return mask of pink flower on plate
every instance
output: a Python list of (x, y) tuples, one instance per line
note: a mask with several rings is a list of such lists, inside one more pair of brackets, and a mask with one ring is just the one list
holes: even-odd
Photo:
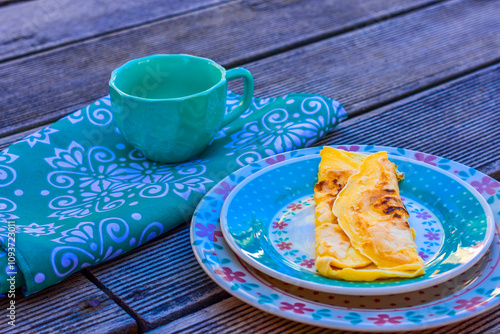
[(294, 313), (299, 314), (303, 314), (306, 312), (313, 312), (314, 310), (315, 309), (307, 308), (306, 309), (306, 304), (302, 303), (296, 303), (292, 304), (285, 302), (281, 302), (281, 305), (284, 305), (279, 307), (280, 310), (285, 311), (292, 310)]
[(312, 268), (315, 264), (315, 259), (304, 259), (301, 264), (299, 265), (304, 266), (308, 268)]
[(302, 204), (298, 203), (297, 204), (293, 203), (291, 204), (286, 207), (292, 211), (298, 210), (302, 209)]
[(337, 146), (337, 148), (342, 150), (355, 152), (360, 150), (360, 146), (356, 145), (352, 145), (348, 147), (346, 146), (344, 146), (340, 145), (342, 146)]
[(429, 239), (430, 241), (435, 240), (440, 240), (440, 236), (439, 233), (436, 233), (428, 231), (424, 236), (425, 237)]
[(218, 194), (223, 195), (223, 198), (221, 199), (225, 200), (230, 193), (236, 186), (236, 185), (231, 186), (230, 184), (224, 181), (220, 183), (220, 188), (216, 188), (215, 187), (214, 192)]
[(279, 221), (277, 222), (273, 222), (273, 226), (271, 226), (275, 229), (281, 229), (279, 230), (285, 229), (283, 228), (289, 225), (287, 224), (283, 221)]
[(246, 274), (242, 272), (238, 271), (233, 272), (229, 267), (222, 267), (222, 270), (217, 269), (213, 271), (218, 275), (222, 275), (224, 280), (228, 282), (232, 282), (234, 280), (241, 283), (245, 283), (247, 281), (241, 277), (246, 276)]
[(403, 317), (401, 316), (390, 317), (388, 314), (378, 314), (376, 318), (374, 317), (366, 318), (369, 320), (374, 321), (374, 324), (381, 326), (385, 325), (386, 323), (395, 324), (400, 324)]
[(471, 184), (480, 194), (486, 193), (490, 195), (492, 195), (496, 193), (495, 187), (496, 188), (500, 187), (500, 182), (494, 180), (487, 176), (484, 176), (480, 182), (475, 180), (471, 182)]
[(207, 237), (210, 241), (214, 242), (218, 242), (218, 237), (223, 237), (223, 235), (221, 231), (217, 231), (215, 225), (209, 222), (206, 226), (200, 223), (198, 223), (194, 226), (197, 228), (196, 235), (200, 237)]
[(429, 258), (429, 255), (425, 253), (422, 251), (421, 250), (418, 254), (424, 261), (428, 258)]
[(432, 218), (432, 216), (428, 213), (425, 211), (421, 211), (423, 212), (416, 212), (416, 218), (420, 218), (421, 219), (426, 220), (430, 218)]
[(482, 297), (477, 296), (475, 297), (474, 297), (469, 300), (464, 299), (460, 299), (455, 302), (459, 305), (457, 305), (453, 307), (455, 309), (459, 309), (464, 308), (468, 311), (475, 311), (476, 307), (487, 303), (486, 301), (482, 301)]
[(283, 241), (279, 243), (278, 242), (277, 247), (281, 250), (287, 250), (291, 249), (292, 242), (291, 244), (291, 242), (287, 242)]
[(433, 161), (436, 160), (437, 157), (433, 155), (426, 155), (422, 153), (418, 152), (419, 153), (415, 153), (415, 156), (416, 160), (424, 162), (434, 166), (438, 166), (436, 165), (438, 164)]
[(282, 154), (278, 154), (280, 155), (275, 156), (275, 158), (268, 158), (264, 161), (270, 165), (272, 165), (280, 162), (285, 161), (285, 156)]

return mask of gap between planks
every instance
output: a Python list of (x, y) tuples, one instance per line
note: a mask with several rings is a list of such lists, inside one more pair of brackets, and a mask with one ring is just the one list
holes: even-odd
[[(7, 333), (51, 333), (58, 332), (63, 333), (88, 331), (92, 332), (137, 333), (136, 321), (132, 318), (102, 291), (94, 285), (80, 273), (74, 273), (64, 281), (48, 288), (41, 293), (36, 293), (27, 297), (22, 296), (19, 288), (15, 298), (16, 314), (16, 325), (13, 329), (8, 323), (4, 313), (0, 324), (0, 332)], [(3, 311), (7, 308), (10, 299), (5, 296), (0, 301), (0, 306)]]
[(123, 301), (116, 295), (111, 292), (108, 288), (86, 269), (80, 271), (84, 277), (92, 283), (112, 300), (124, 311), (134, 319), (137, 325), (138, 333), (144, 333), (147, 329), (147, 325), (145, 321), (132, 309)]

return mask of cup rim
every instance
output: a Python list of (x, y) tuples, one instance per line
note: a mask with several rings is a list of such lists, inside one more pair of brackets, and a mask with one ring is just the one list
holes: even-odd
[[(112, 88), (121, 95), (131, 98), (146, 101), (152, 102), (157, 101), (180, 101), (185, 100), (191, 98), (195, 96), (206, 94), (225, 82), (226, 82), (225, 73), (226, 73), (226, 69), (214, 61), (208, 58), (195, 56), (187, 54), (154, 54), (148, 56), (132, 59), (126, 62), (111, 72), (111, 77), (108, 84), (110, 88)], [(198, 92), (193, 94), (180, 97), (172, 98), (168, 98), (154, 99), (141, 97), (132, 95), (124, 92), (115, 85), (115, 80), (119, 72), (128, 66), (148, 59), (157, 58), (179, 57), (180, 56), (194, 58), (205, 61), (213, 65), (221, 71), (221, 77), (220, 81), (213, 85), (209, 88), (203, 91)]]

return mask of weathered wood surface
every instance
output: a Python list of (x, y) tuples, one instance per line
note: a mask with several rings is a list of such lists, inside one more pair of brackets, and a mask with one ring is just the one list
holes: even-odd
[(332, 97), (342, 102), (351, 115), (359, 114), (486, 66), (500, 61), (500, 16), (493, 18), (490, 13), (500, 11), (500, 1), (453, 1), (430, 7), (313, 44), (257, 61), (246, 66), (256, 78), (256, 91), (263, 96), (300, 91), (314, 92)]
[[(81, 6), (62, 0), (38, 0), (0, 6), (0, 135), (1, 148), (16, 140), (107, 93), (109, 71), (129, 59), (153, 53), (186, 52), (213, 58), (226, 66), (244, 65), (255, 75), (257, 96), (278, 95), (294, 91), (321, 93), (341, 100), (352, 115), (366, 114), (348, 120), (320, 142), (324, 144), (380, 144), (422, 150), (462, 162), (495, 177), (500, 178), (500, 122), (498, 100), (500, 93), (500, 35), (499, 1), (357, 0), (353, 2), (276, 0), (206, 0), (161, 2), (157, 0), (121, 1), (119, 5), (93, 0)], [(206, 276), (196, 261), (189, 245), (188, 228), (186, 223), (133, 252), (84, 272), (93, 283), (79, 274), (47, 290), (26, 298), (17, 297), (24, 314), (19, 316), (20, 332), (140, 332), (159, 326), (157, 333), (191, 332), (228, 333), (323, 333), (327, 331), (268, 315), (231, 297)], [(34, 8), (53, 3), (66, 4), (36, 24), (36, 33), (23, 39), (21, 26), (11, 26), (8, 17), (16, 18), (13, 9), (31, 8), (28, 19), (40, 14)], [(500, 332), (498, 311), (428, 333)], [(4, 30), (19, 38), (4, 39)], [(154, 4), (158, 7), (144, 8), (140, 4)]]
[(38, 0), (19, 3), (1, 9), (0, 14), (0, 62), (42, 50), (85, 39), (92, 38), (114, 31), (124, 29), (208, 7), (229, 0), (201, 0), (179, 1), (149, 0), (128, 0), (114, 1), (92, 0)]
[[(0, 105), (0, 137), (54, 121), (64, 115), (90, 103), (108, 92), (107, 84), (111, 71), (130, 59), (156, 53), (189, 53), (208, 57), (228, 66), (239, 64), (321, 38), (339, 33), (387, 17), (396, 17), (400, 13), (427, 2), (420, 0), (407, 1), (397, 0), (382, 2), (374, 0), (366, 1), (334, 2), (327, 0), (290, 1), (276, 0), (269, 2), (258, 0), (240, 0), (113, 33), (6, 62), (0, 64), (0, 86), (3, 90)], [(471, 10), (481, 13), (470, 18), (486, 22), (477, 26), (487, 28), (493, 19), (481, 16), (495, 7), (486, 3), (484, 8), (475, 4)], [(478, 50), (465, 60), (471, 61), (470, 66), (478, 66), (472, 56), (485, 58), (480, 64), (490, 60), (492, 51)], [(285, 53), (295, 57), (302, 53), (301, 61), (316, 63), (325, 57), (310, 55), (311, 59), (303, 60), (304, 52), (310, 53), (307, 48), (298, 48), (295, 53)], [(329, 70), (335, 63), (335, 68), (356, 68), (357, 64), (345, 59), (328, 65), (322, 71)], [(311, 77), (319, 69), (312, 65), (310, 72), (301, 76), (302, 89), (306, 89)], [(449, 49), (446, 40), (439, 40), (443, 48), (436, 47), (441, 53), (450, 52), (455, 55), (456, 50)], [(351, 41), (361, 41), (370, 28), (358, 30), (360, 35)], [(354, 45), (343, 45), (355, 52), (367, 53), (371, 50), (362, 50)], [(292, 67), (283, 67), (282, 71), (292, 72), (298, 67), (294, 63)], [(467, 38), (462, 42), (471, 43), (471, 47), (479, 47), (478, 43)], [(259, 88), (263, 80), (259, 76), (261, 72), (255, 76)], [(282, 78), (277, 78), (271, 87), (275, 87)], [(284, 80), (282, 90), (291, 85)], [(328, 93), (335, 96), (330, 83)], [(435, 71), (443, 71), (442, 67), (436, 66)], [(341, 55), (350, 57), (344, 50)], [(490, 36), (486, 35), (485, 42), (489, 41)], [(464, 31), (473, 27), (464, 26)], [(492, 48), (497, 43), (491, 40)], [(435, 9), (442, 13), (446, 9)], [(388, 38), (395, 37), (393, 31)], [(330, 43), (336, 43), (334, 39), (329, 39)], [(391, 82), (396, 79), (388, 75)], [(444, 28), (457, 29), (453, 26)], [(373, 28), (378, 31), (377, 24)]]
[(0, 137), (0, 150), (4, 149), (11, 144), (24, 138), (29, 135), (42, 129), (46, 126), (46, 125), (42, 126), (31, 129), (26, 130), (21, 132), (15, 133), (9, 136), (4, 137)]
[[(235, 298), (235, 296), (225, 300), (178, 320), (172, 322), (149, 332), (151, 334), (168, 333), (172, 334), (193, 333), (231, 333), (254, 333), (285, 334), (289, 333), (300, 334), (311, 334), (315, 333), (328, 334), (355, 333), (353, 332), (331, 330), (299, 323), (266, 313)], [(492, 310), (466, 322), (423, 331), (405, 332), (416, 334), (451, 334), (466, 333), (483, 334), (488, 330), (492, 333), (500, 333), (500, 319), (497, 314), (496, 310)]]
[[(491, 110), (498, 110), (498, 102), (493, 96), (500, 96), (500, 65), (495, 65), (444, 84), (373, 111), (361, 116), (354, 117), (341, 124), (318, 144), (372, 144), (405, 147), (435, 154), (461, 162), (473, 167), (480, 167), (500, 160), (500, 117)], [(198, 309), (206, 303), (207, 296), (214, 301), (222, 290), (211, 282), (203, 286), (199, 282), (205, 282), (208, 277), (200, 269), (188, 244), (188, 230), (182, 228), (163, 239), (139, 250), (135, 253), (122, 259), (89, 269), (91, 273), (143, 319), (149, 329), (173, 320), (186, 314), (178, 311), (178, 305), (183, 304), (184, 309)], [(150, 263), (155, 263), (155, 268), (141, 275), (139, 281), (135, 275), (126, 274), (135, 271), (138, 266), (146, 268)], [(161, 286), (168, 287), (168, 293), (162, 293), (156, 289)], [(198, 289), (203, 289), (203, 295), (197, 296)], [(176, 259), (182, 255), (173, 265), (170, 259)], [(453, 139), (453, 146), (447, 143)]]
[(140, 316), (139, 326), (143, 330), (149, 329), (182, 317), (196, 311), (204, 306), (221, 300), (229, 296), (205, 274), (194, 257), (190, 245), (188, 223), (177, 228), (166, 235), (134, 251), (127, 254), (116, 261), (109, 262), (89, 269), (92, 274), (125, 304)]
[(35, 333), (39, 334), (46, 333), (137, 333), (136, 321), (112, 300), (109, 296), (99, 289), (80, 273), (76, 273), (67, 280), (45, 290), (41, 293), (37, 293), (27, 297), (22, 296), (20, 292), (16, 295), (15, 301), (16, 311), (16, 326), (12, 328), (7, 322), (6, 309), (9, 305), (9, 298), (0, 298), (0, 308), (2, 312), (2, 319), (0, 323), (0, 333)]
[(346, 121), (338, 126), (335, 130), (318, 142), (318, 144), (371, 144), (401, 147), (425, 152), (448, 158), (480, 170), (500, 161), (500, 120), (498, 95), (500, 97), (500, 65), (497, 64), (426, 91)]

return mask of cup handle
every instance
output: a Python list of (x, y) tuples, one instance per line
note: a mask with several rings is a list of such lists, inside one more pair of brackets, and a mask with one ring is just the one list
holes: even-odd
[(226, 71), (226, 80), (228, 81), (239, 78), (244, 78), (244, 91), (242, 100), (240, 104), (230, 112), (224, 116), (221, 127), (223, 127), (234, 120), (247, 110), (251, 103), (254, 91), (254, 81), (252, 76), (250, 72), (243, 68), (236, 68)]

